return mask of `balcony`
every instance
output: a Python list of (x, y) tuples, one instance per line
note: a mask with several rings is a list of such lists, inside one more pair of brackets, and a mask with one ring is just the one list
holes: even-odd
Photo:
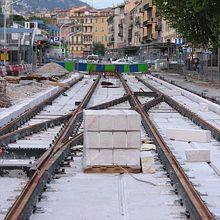
[(118, 27), (123, 28), (123, 23), (119, 23)]
[(80, 45), (84, 42), (81, 41), (72, 41), (72, 44)]
[(143, 22), (143, 26), (146, 27), (150, 25), (152, 25), (152, 21), (150, 20), (146, 20)]
[(144, 5), (143, 8), (144, 11), (148, 10), (152, 8), (152, 5), (149, 3), (148, 3)]
[(162, 31), (162, 25), (158, 24), (155, 26), (155, 31)]
[(135, 25), (140, 25), (141, 24), (141, 20), (140, 17), (136, 17), (135, 20)]
[(118, 36), (122, 38), (123, 37), (123, 33), (121, 31), (120, 33), (119, 31)]
[(143, 37), (143, 42), (146, 43), (152, 42), (153, 38), (152, 40), (152, 34), (149, 34)]
[(94, 43), (91, 41), (85, 41), (84, 40), (83, 45), (92, 45)]
[(93, 33), (91, 32), (83, 32), (82, 34), (87, 36), (91, 35), (91, 37)]
[(161, 15), (161, 13), (159, 9), (157, 7), (156, 12), (156, 17), (162, 16)]
[(134, 25), (132, 24), (134, 23), (130, 24), (129, 29), (130, 30), (132, 30)]

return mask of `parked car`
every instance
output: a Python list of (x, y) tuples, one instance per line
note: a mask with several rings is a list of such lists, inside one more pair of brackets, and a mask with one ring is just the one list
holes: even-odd
[(87, 63), (98, 63), (99, 61), (99, 56), (97, 55), (88, 55), (87, 58)]
[(126, 59), (122, 58), (123, 59), (119, 59), (111, 62), (114, 64), (127, 64), (132, 63), (128, 61), (130, 60)]
[(149, 68), (154, 67), (156, 62), (156, 60), (145, 60), (144, 63), (147, 63)]

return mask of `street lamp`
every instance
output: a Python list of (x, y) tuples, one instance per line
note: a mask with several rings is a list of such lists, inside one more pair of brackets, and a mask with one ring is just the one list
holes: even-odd
[[(4, 49), (7, 44), (7, 40), (6, 29), (7, 24), (6, 15), (8, 7), (12, 5), (21, 1), (23, 0), (18, 0), (13, 2), (12, 2), (8, 4), (7, 5), (5, 0), (5, 3), (2, 7), (4, 18), (4, 29), (3, 33), (4, 31), (3, 35), (4, 47)], [(6, 64), (6, 60), (4, 60), (4, 64)]]
[(60, 42), (59, 48), (61, 49), (61, 39), (62, 37), (61, 32), (63, 27), (68, 24), (70, 24), (74, 21), (71, 21), (67, 22), (61, 25), (59, 32), (59, 36), (60, 40), (59, 38)]
[(5, 5), (2, 6), (4, 17), (4, 44), (6, 45), (7, 44), (6, 29), (6, 15), (8, 7), (12, 5), (21, 1), (23, 0), (18, 0), (13, 2), (12, 2), (8, 4), (7, 5), (5, 0)]

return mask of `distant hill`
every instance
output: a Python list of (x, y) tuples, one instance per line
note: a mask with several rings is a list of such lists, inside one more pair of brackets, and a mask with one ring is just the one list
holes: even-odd
[(82, 6), (87, 5), (86, 3), (79, 0), (23, 0), (22, 2), (15, 6), (15, 10), (18, 11), (22, 12), (22, 10), (31, 12), (38, 11), (45, 9), (51, 10), (55, 8), (59, 8), (63, 9), (72, 7), (73, 6)]

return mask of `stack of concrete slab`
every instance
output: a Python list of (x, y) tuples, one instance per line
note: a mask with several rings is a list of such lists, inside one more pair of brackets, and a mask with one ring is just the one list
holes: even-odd
[(84, 149), (83, 162), (84, 168), (96, 166), (140, 166), (140, 154), (141, 136), (140, 132), (141, 120), (140, 115), (134, 111), (130, 110), (84, 110)]

